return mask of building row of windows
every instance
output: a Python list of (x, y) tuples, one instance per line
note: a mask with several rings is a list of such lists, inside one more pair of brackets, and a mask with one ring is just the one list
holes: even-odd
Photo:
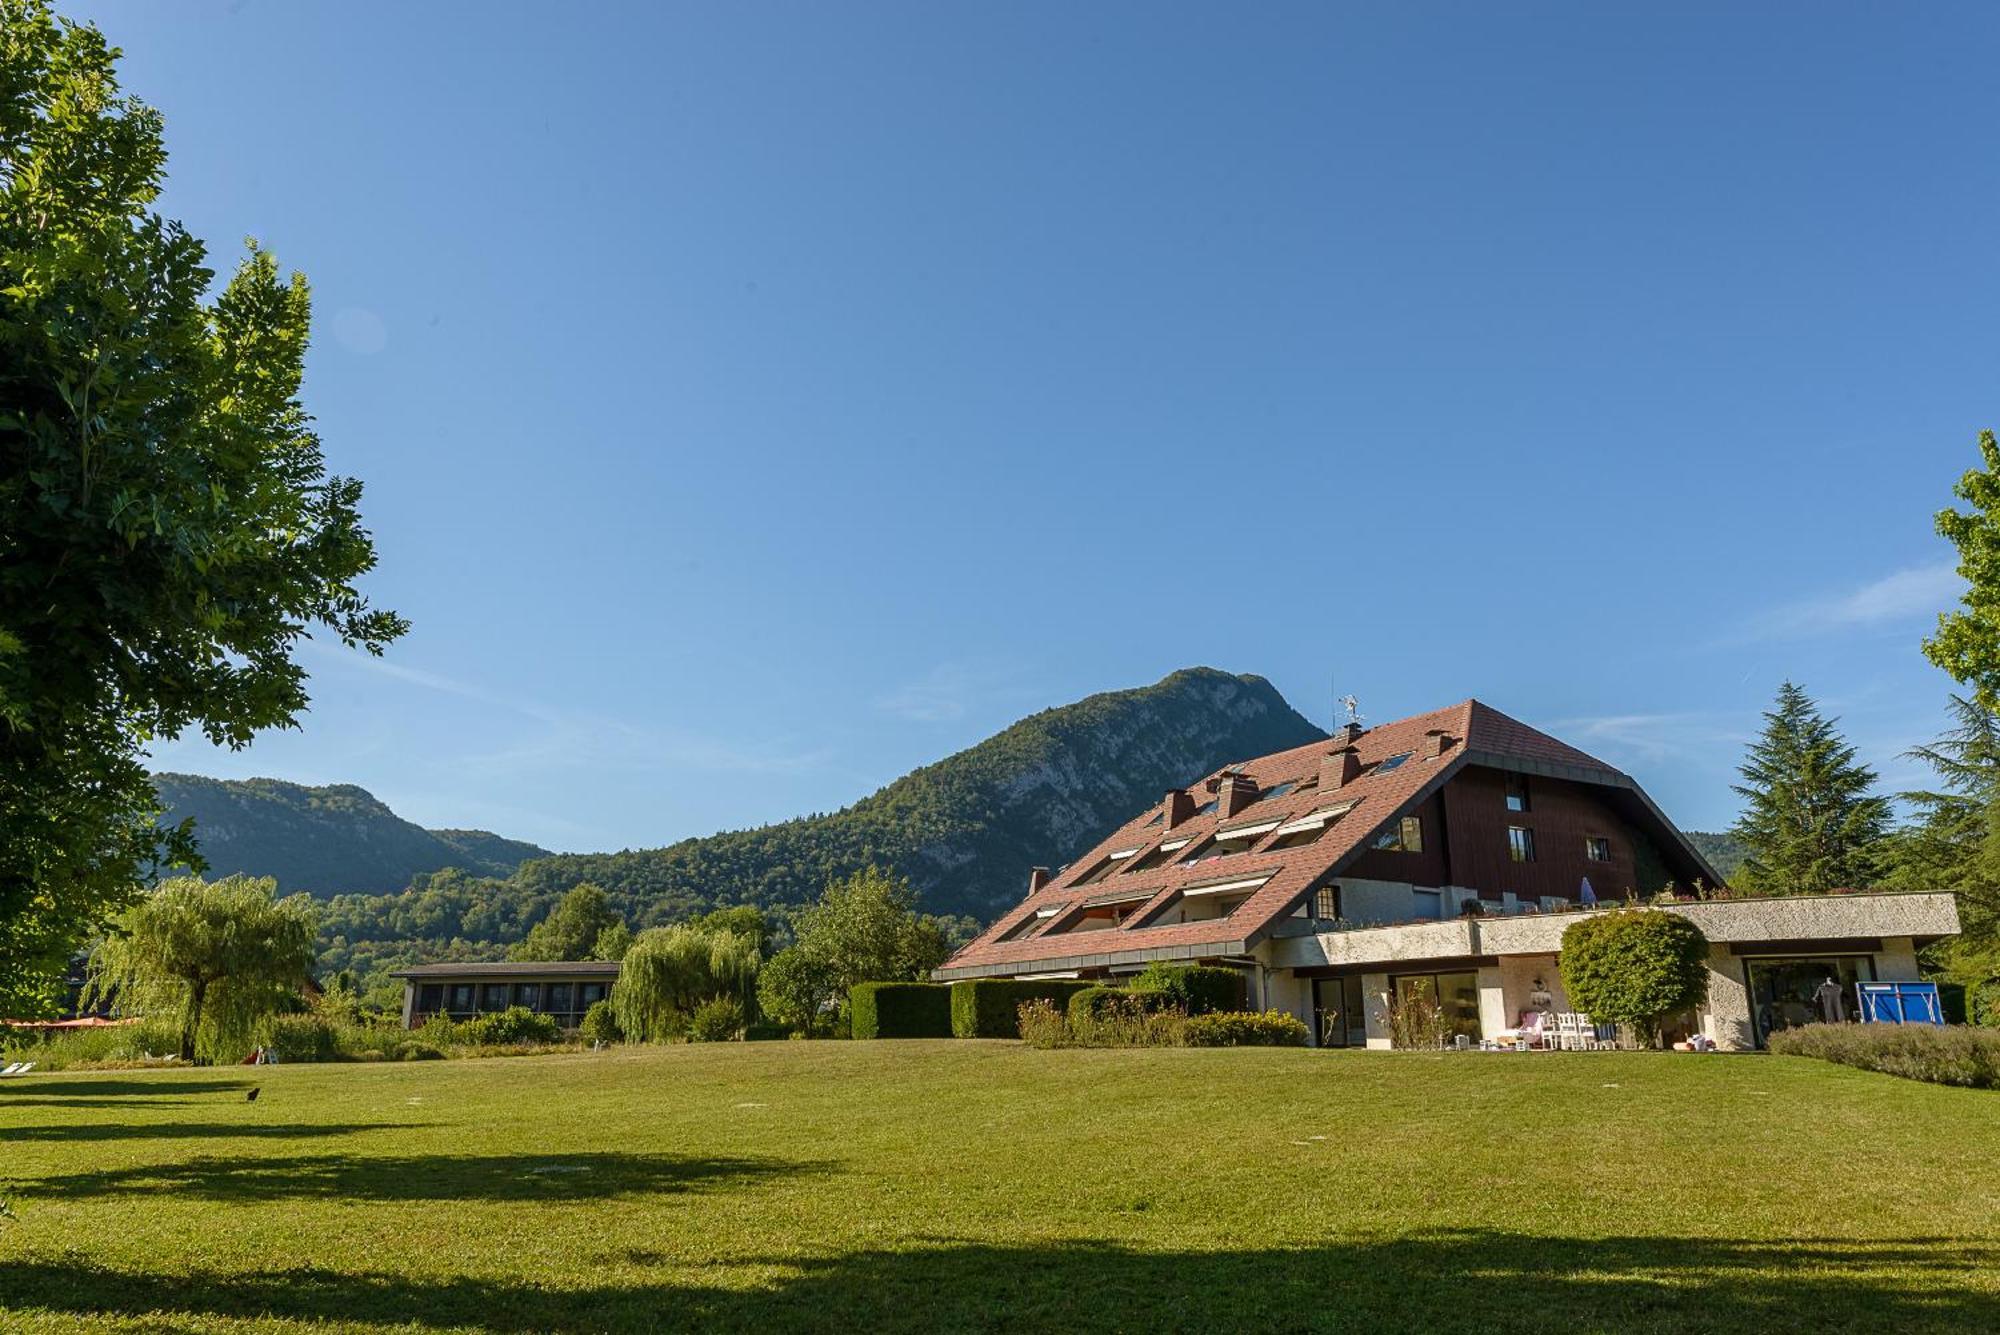
[(479, 983), (428, 983), (420, 985), (415, 1009), (419, 1015), (442, 1011), (449, 1014), (494, 1013), (519, 1005), (535, 1012), (561, 1015), (580, 1013), (608, 995), (608, 984), (601, 982), (555, 982), (551, 983), (501, 982)]
[[(1534, 829), (1529, 827), (1509, 826), (1507, 834), (1510, 860), (1517, 863), (1525, 863), (1537, 861)], [(1590, 862), (1604, 863), (1614, 860), (1609, 837), (1587, 834), (1584, 838), (1584, 858)]]

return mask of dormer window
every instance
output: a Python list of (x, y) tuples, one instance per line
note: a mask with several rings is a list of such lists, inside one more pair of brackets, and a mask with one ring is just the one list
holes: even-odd
[(1198, 847), (1193, 854), (1183, 859), (1183, 865), (1193, 865), (1213, 859), (1249, 851), (1267, 834), (1278, 828), (1280, 821), (1272, 820), (1253, 825), (1220, 830)]
[(1340, 805), (1321, 809), (1304, 818), (1279, 826), (1266, 851), (1296, 848), (1316, 842), (1357, 804), (1349, 802)]
[(1083, 876), (1071, 883), (1075, 886), (1084, 886), (1094, 884), (1105, 879), (1120, 867), (1122, 863), (1136, 855), (1140, 850), (1136, 848), (1113, 852), (1102, 859)]
[(1192, 836), (1164, 841), (1144, 857), (1133, 860), (1125, 870), (1129, 873), (1143, 872), (1162, 866), (1173, 860), (1174, 855), (1192, 843)]

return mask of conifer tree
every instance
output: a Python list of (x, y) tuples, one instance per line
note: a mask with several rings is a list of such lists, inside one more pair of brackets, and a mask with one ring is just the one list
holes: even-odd
[(1890, 811), (1887, 799), (1871, 793), (1877, 779), (1800, 686), (1788, 681), (1782, 685), (1773, 709), (1764, 713), (1765, 727), (1739, 770), (1745, 782), (1734, 789), (1746, 805), (1732, 831), (1751, 853), (1737, 877), (1738, 887), (1757, 893), (1816, 893), (1871, 884), (1878, 876)]

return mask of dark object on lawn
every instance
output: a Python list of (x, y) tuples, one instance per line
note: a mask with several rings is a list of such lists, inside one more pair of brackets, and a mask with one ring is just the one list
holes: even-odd
[(255, 1103), (261, 1091), (261, 1086), (251, 1088), (246, 1095), (246, 1101)]

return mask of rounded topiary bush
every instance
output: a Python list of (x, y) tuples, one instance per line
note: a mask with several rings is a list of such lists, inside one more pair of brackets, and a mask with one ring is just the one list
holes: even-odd
[(608, 1000), (600, 1000), (591, 1004), (580, 1021), (579, 1031), (582, 1038), (589, 1042), (615, 1043), (622, 1040), (623, 1035), (613, 1008)]
[(1708, 941), (1698, 927), (1684, 915), (1656, 909), (1630, 909), (1587, 916), (1567, 927), (1562, 938), (1559, 970), (1571, 1004), (1597, 1022), (1630, 1025), (1651, 1040), (1656, 1036), (1660, 1019), (1704, 1002), (1708, 987)]

